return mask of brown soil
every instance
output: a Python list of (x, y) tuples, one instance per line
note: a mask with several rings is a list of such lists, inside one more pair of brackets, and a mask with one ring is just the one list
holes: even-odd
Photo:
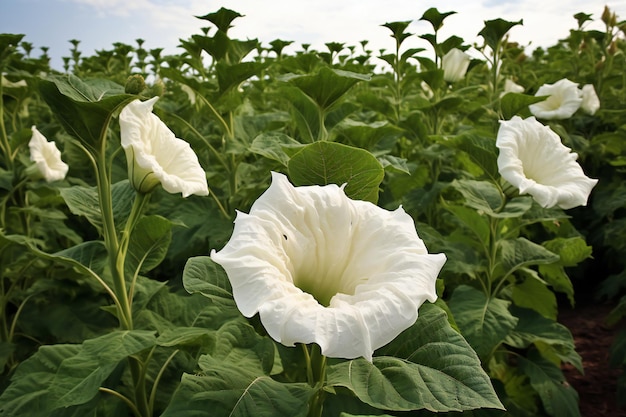
[(581, 375), (573, 366), (567, 364), (563, 368), (563, 372), (568, 382), (575, 388), (579, 396), (581, 417), (626, 417), (626, 408), (620, 408), (617, 404), (617, 380), (622, 371), (618, 369), (609, 368), (609, 351), (617, 329), (609, 327), (604, 323), (608, 313), (612, 310), (612, 306), (595, 304), (576, 308), (572, 310), (564, 309), (559, 312), (559, 322), (568, 327), (573, 335), (577, 352), (582, 356), (585, 375)]

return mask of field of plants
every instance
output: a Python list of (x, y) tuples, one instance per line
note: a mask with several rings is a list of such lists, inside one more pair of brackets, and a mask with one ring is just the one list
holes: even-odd
[[(86, 57), (75, 39), (61, 70), (52, 70), (46, 48), (29, 44), (27, 34), (0, 35), (0, 416), (48, 417), (119, 416), (451, 416), (580, 417), (579, 394), (565, 377), (573, 372), (584, 378), (583, 360), (570, 330), (558, 315), (594, 305), (609, 306), (596, 325), (613, 326), (615, 337), (604, 359), (616, 371), (626, 366), (626, 334), (619, 331), (626, 304), (626, 24), (608, 7), (594, 14), (576, 13), (569, 36), (550, 47), (527, 51), (506, 34), (524, 21), (486, 20), (475, 46), (454, 35), (444, 40), (439, 32), (451, 12), (428, 9), (421, 18), (433, 28), (427, 34), (408, 33), (409, 21), (383, 23), (390, 36), (387, 50), (370, 51), (366, 39), (356, 46), (332, 41), (321, 51), (304, 44), (287, 54), (288, 40), (233, 39), (228, 30), (246, 23), (239, 13), (225, 8), (202, 16), (207, 28), (181, 42), (178, 55), (121, 43)], [(415, 35), (428, 42), (429, 49), (405, 48), (404, 42)], [(626, 401), (626, 377), (619, 377), (614, 398)], [(587, 30), (591, 21), (603, 22), (605, 30)]]

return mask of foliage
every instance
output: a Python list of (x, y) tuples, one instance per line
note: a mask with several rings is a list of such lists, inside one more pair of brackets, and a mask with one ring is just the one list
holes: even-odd
[[(330, 42), (325, 50), (285, 51), (292, 42), (276, 39), (266, 48), (257, 40), (236, 40), (227, 33), (241, 14), (224, 8), (199, 18), (215, 26), (182, 42), (180, 54), (163, 56), (161, 50), (123, 44), (83, 57), (76, 39), (61, 73), (51, 68), (46, 52), (34, 59), (22, 34), (0, 34), (0, 365), (0, 414), (8, 416), (136, 415), (190, 416), (208, 412), (217, 415), (427, 415), (433, 413), (527, 416), (578, 416), (577, 393), (565, 383), (560, 367), (566, 362), (583, 371), (570, 331), (557, 321), (562, 303), (589, 302), (583, 295), (594, 292), (600, 299), (621, 299), (610, 319), (617, 323), (626, 313), (626, 187), (624, 183), (626, 144), (625, 26), (607, 7), (602, 15), (605, 31), (585, 30), (592, 15), (576, 14), (577, 28), (550, 48), (529, 52), (509, 39), (508, 30), (524, 21), (489, 20), (479, 34), (485, 43), (473, 46), (484, 58), (473, 59), (463, 80), (451, 84), (443, 80), (442, 57), (453, 48), (468, 50), (471, 46), (456, 35), (440, 41), (438, 32), (451, 12), (428, 9), (420, 19), (431, 23), (433, 31), (420, 35), (433, 50), (403, 49), (410, 21), (384, 23), (394, 41), (379, 57), (366, 49)], [(268, 185), (271, 170), (285, 173), (295, 185), (342, 183), (348, 195), (392, 210), (401, 205), (412, 217), (430, 252), (444, 252), (448, 260), (438, 281), (438, 302), (420, 308), (418, 321), (388, 345), (375, 352), (373, 361), (322, 359), (316, 346), (285, 347), (270, 339), (255, 316), (248, 320), (238, 312), (226, 273), (206, 255), (227, 241), (237, 209), (245, 212)], [(532, 94), (542, 85), (564, 78), (594, 86), (602, 106), (593, 116), (580, 111), (567, 120), (545, 121), (575, 153), (588, 176), (599, 179), (587, 206), (569, 210), (542, 207), (529, 196), (519, 194), (499, 176), (495, 140), (500, 120), (530, 116), (528, 106), (543, 99)], [(158, 189), (145, 196), (129, 186), (116, 117), (128, 102), (160, 95), (155, 112), (177, 135), (190, 143), (206, 173), (211, 195), (184, 199)], [(58, 144), (71, 170), (64, 180), (48, 184), (34, 176), (27, 146), (32, 125)], [(614, 346), (611, 364), (626, 367), (625, 335)], [(507, 78), (524, 87), (525, 93), (504, 93)]]

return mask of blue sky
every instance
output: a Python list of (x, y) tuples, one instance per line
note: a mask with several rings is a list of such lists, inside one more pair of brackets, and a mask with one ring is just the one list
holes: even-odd
[[(79, 48), (86, 56), (99, 49), (110, 49), (115, 41), (134, 45), (137, 38), (145, 39), (144, 49), (165, 48), (165, 53), (178, 53), (179, 40), (201, 32), (200, 28), (211, 24), (193, 17), (213, 12), (224, 6), (246, 16), (236, 20), (230, 35), (241, 39), (257, 38), (265, 45), (277, 38), (294, 41), (293, 49), (298, 49), (302, 43), (309, 43), (318, 49), (324, 49), (324, 42), (335, 41), (357, 46), (360, 40), (369, 40), (368, 48), (375, 51), (381, 48), (393, 49), (394, 45), (387, 29), (379, 26), (387, 22), (412, 20), (409, 32), (420, 34), (430, 32), (429, 23), (419, 20), (425, 10), (436, 6), (440, 12), (454, 11), (458, 13), (447, 18), (441, 33), (441, 38), (453, 35), (461, 36), (469, 43), (481, 40), (476, 36), (483, 26), (483, 21), (498, 18), (514, 21), (523, 19), (524, 25), (511, 29), (511, 40), (530, 45), (531, 50), (537, 46), (549, 46), (567, 35), (576, 25), (573, 15), (578, 12), (590, 13), (597, 20), (589, 27), (599, 29), (603, 27), (599, 19), (606, 3), (622, 20), (626, 18), (626, 0), (482, 0), (476, 1), (458, 0), (331, 0), (299, 1), (285, 0), (0, 0), (0, 33), (25, 33), (24, 40), (33, 43), (36, 48), (35, 55), (39, 55), (39, 47), (48, 46), (54, 68), (61, 69), (61, 56), (69, 56), (70, 39), (81, 40)], [(405, 42), (407, 47), (427, 47), (425, 41), (414, 36)]]

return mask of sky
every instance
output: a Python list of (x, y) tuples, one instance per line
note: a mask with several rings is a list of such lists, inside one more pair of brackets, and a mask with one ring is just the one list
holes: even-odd
[[(605, 5), (617, 14), (619, 20), (626, 20), (626, 0), (348, 0), (146, 0), (0, 0), (0, 33), (16, 33), (25, 34), (24, 40), (36, 46), (32, 56), (40, 56), (40, 46), (48, 47), (54, 69), (62, 70), (62, 57), (70, 55), (71, 39), (80, 40), (79, 49), (84, 55), (92, 55), (95, 50), (109, 50), (116, 41), (136, 46), (136, 38), (144, 39), (144, 49), (164, 48), (164, 54), (181, 53), (180, 39), (186, 39), (195, 34), (202, 34), (201, 28), (211, 26), (210, 22), (196, 18), (225, 7), (245, 16), (233, 21), (234, 27), (228, 32), (231, 37), (241, 39), (257, 39), (266, 47), (274, 39), (293, 41), (287, 52), (301, 50), (302, 43), (311, 44), (314, 49), (325, 50), (325, 42), (341, 42), (359, 47), (362, 40), (368, 40), (367, 48), (377, 53), (382, 48), (392, 52), (394, 43), (389, 30), (380, 25), (396, 21), (413, 21), (407, 31), (418, 35), (432, 32), (429, 22), (418, 20), (428, 8), (435, 7), (441, 12), (457, 12), (445, 20), (438, 39), (454, 35), (462, 37), (469, 44), (483, 41), (477, 35), (484, 25), (484, 21), (499, 18), (511, 21), (523, 20), (523, 26), (515, 26), (510, 32), (510, 40), (528, 46), (527, 50), (554, 45), (577, 26), (573, 15), (579, 12), (591, 14), (595, 21), (587, 25), (588, 29), (604, 29), (600, 17)], [(413, 35), (403, 44), (403, 48), (428, 47), (427, 42)]]

